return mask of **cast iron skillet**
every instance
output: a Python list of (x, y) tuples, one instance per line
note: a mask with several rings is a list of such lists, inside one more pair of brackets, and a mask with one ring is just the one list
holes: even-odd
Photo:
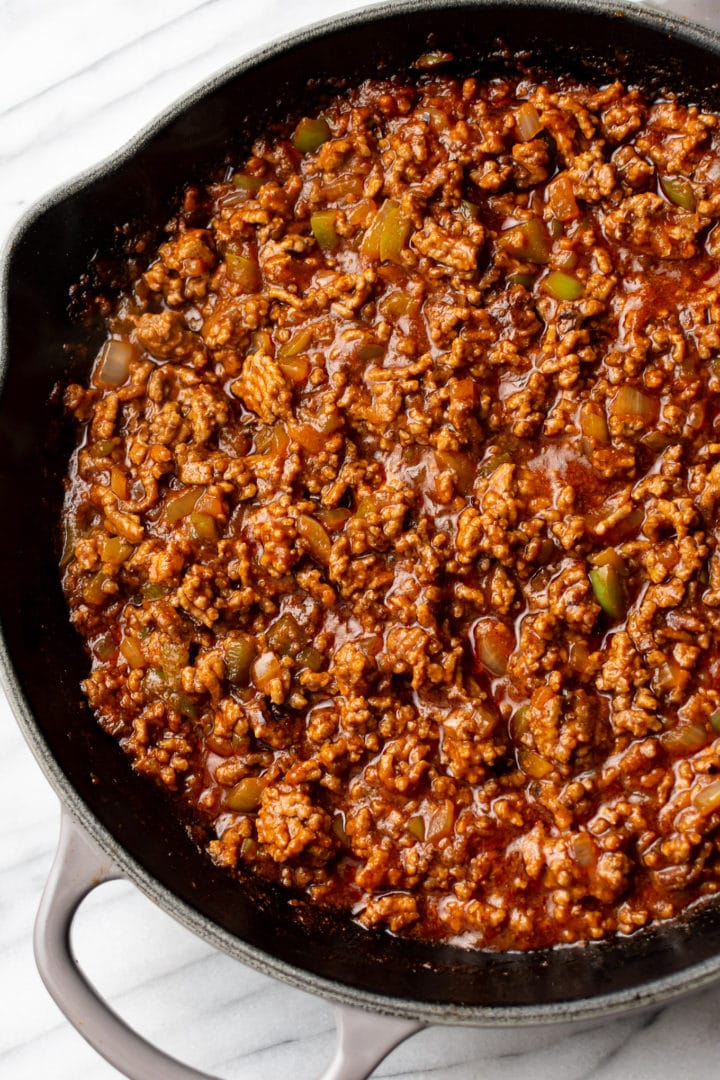
[[(159, 226), (166, 220), (179, 182), (208, 175), (230, 151), (243, 152), (255, 134), (297, 105), (298, 115), (313, 112), (335, 79), (355, 80), (406, 69), (432, 42), (456, 55), (455, 71), (490, 76), (513, 66), (507, 55), (526, 50), (542, 66), (602, 82), (616, 76), (656, 91), (674, 86), (685, 99), (720, 109), (720, 37), (710, 31), (621, 3), (609, 5), (594, 0), (451, 2), (447, 0), (404, 0), (314, 26), (238, 63), (190, 95), (109, 161), (48, 197), (28, 214), (16, 231), (4, 263), (3, 387), (0, 402), (0, 503), (13, 524), (0, 530), (0, 610), (3, 683), (24, 735), (80, 832), (66, 829), (64, 859), (59, 862), (39, 927), (39, 959), (50, 987), (76, 1022), (95, 1007), (77, 982), (70, 987), (63, 936), (79, 897), (93, 885), (81, 875), (123, 873), (171, 915), (224, 951), (270, 974), (334, 1000), (415, 1021), (507, 1025), (593, 1017), (697, 988), (720, 974), (720, 904), (704, 906), (683, 919), (616, 941), (526, 954), (475, 952), (423, 944), (361, 929), (352, 922), (249, 879), (243, 887), (216, 868), (191, 840), (164, 795), (132, 773), (118, 746), (97, 727), (78, 690), (87, 665), (79, 640), (71, 628), (59, 583), (56, 529), (71, 433), (63, 423), (54, 387), (83, 375), (95, 345), (69, 351), (63, 345), (82, 342), (89, 332), (68, 315), (68, 295), (97, 251), (111, 251), (117, 223)], [(122, 1038), (101, 1050), (130, 1075), (149, 1075), (123, 1057)], [(385, 1041), (391, 1043), (414, 1028), (402, 1023)], [(162, 1070), (157, 1060), (153, 1076), (181, 1074)]]

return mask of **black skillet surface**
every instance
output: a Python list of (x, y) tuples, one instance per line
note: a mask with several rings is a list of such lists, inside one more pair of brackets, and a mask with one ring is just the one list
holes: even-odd
[(658, 1000), (703, 984), (720, 973), (720, 904), (705, 906), (684, 919), (613, 942), (525, 954), (476, 952), (426, 945), (360, 929), (348, 919), (315, 909), (302, 899), (247, 879), (241, 885), (214, 867), (189, 837), (166, 796), (132, 773), (119, 747), (97, 727), (78, 690), (88, 666), (79, 640), (70, 626), (59, 583), (57, 523), (72, 432), (63, 421), (55, 388), (83, 375), (96, 343), (68, 314), (69, 289), (82, 277), (96, 251), (111, 252), (118, 222), (158, 228), (169, 217), (174, 194), (187, 179), (210, 176), (228, 152), (241, 153), (265, 126), (291, 113), (310, 114), (336, 81), (404, 71), (431, 44), (455, 54), (454, 72), (488, 77), (516, 67), (511, 55), (523, 50), (540, 67), (603, 82), (616, 76), (658, 92), (672, 87), (685, 99), (720, 108), (720, 37), (710, 32), (621, 4), (517, 1), (500, 3), (400, 2), (339, 19), (296, 35), (238, 64), (192, 94), (113, 159), (47, 198), (19, 226), (4, 263), (3, 389), (0, 399), (0, 501), (6, 522), (0, 530), (0, 617), (4, 640), (1, 659), (6, 690), (25, 736), (63, 802), (133, 881), (164, 909), (218, 947), (268, 973), (340, 1001), (439, 1022), (512, 1023), (585, 1017)]

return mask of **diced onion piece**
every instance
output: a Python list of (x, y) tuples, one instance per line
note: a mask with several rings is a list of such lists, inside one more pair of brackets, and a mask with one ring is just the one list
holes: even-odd
[(697, 203), (694, 191), (689, 181), (683, 177), (664, 177), (660, 179), (660, 184), (663, 192), (670, 201), (681, 208), (689, 212), (695, 212)]
[(373, 495), (368, 495), (360, 498), (357, 504), (355, 516), (361, 519), (365, 519), (369, 517), (373, 517), (378, 514), (380, 508), (377, 498)]
[(316, 421), (318, 429), (326, 435), (332, 434), (342, 428), (344, 423), (343, 416), (337, 409), (337, 407), (331, 404), (327, 407), (327, 411), (323, 411)]
[(353, 202), (361, 197), (363, 189), (363, 181), (360, 176), (352, 175), (342, 175), (333, 181), (327, 181), (323, 183), (322, 194), (327, 203), (339, 201), (344, 199)]
[(325, 251), (332, 251), (337, 246), (339, 239), (336, 229), (337, 212), (334, 210), (318, 211), (311, 215), (310, 222), (312, 232), (320, 248)]
[(317, 517), (327, 529), (334, 530), (340, 529), (352, 515), (351, 511), (344, 507), (333, 507), (335, 508), (322, 509), (318, 511)]
[(626, 565), (622, 556), (617, 552), (615, 548), (609, 546), (591, 556), (589, 561), (595, 566), (599, 566), (612, 565), (619, 574), (624, 575), (626, 571)]
[(572, 271), (577, 265), (578, 261), (578, 257), (576, 252), (572, 250), (563, 250), (558, 251), (556, 258), (556, 264), (558, 269), (565, 271)]
[(239, 286), (242, 291), (250, 293), (258, 291), (261, 285), (261, 277), (259, 265), (255, 260), (229, 249), (224, 256), (229, 279)]
[(592, 442), (605, 446), (609, 444), (610, 438), (604, 409), (596, 402), (588, 401), (582, 405), (580, 412), (580, 425), (583, 436)]
[(140, 644), (136, 638), (130, 635), (123, 636), (120, 646), (120, 650), (131, 668), (141, 668), (145, 666), (146, 661)]
[(258, 656), (251, 664), (251, 674), (253, 683), (260, 692), (273, 698), (273, 692), (279, 684), (282, 677), (282, 668), (276, 655), (270, 651), (266, 651)]
[(434, 842), (445, 838), (451, 835), (455, 824), (455, 806), (452, 799), (445, 799), (431, 815), (426, 831), (427, 839)]
[(251, 635), (242, 633), (225, 641), (224, 650), (225, 670), (227, 679), (233, 683), (245, 686), (249, 684), (251, 667), (257, 651), (256, 641)]
[(233, 186), (237, 189), (252, 193), (256, 193), (263, 185), (267, 181), (262, 178), (245, 173), (238, 173), (233, 176), (232, 181)]
[(118, 499), (123, 500), (127, 500), (129, 496), (129, 487), (127, 475), (123, 469), (118, 466), (111, 467), (110, 485), (111, 489)]
[(542, 779), (549, 775), (553, 770), (552, 764), (532, 750), (524, 747), (518, 750), (517, 755), (518, 764), (521, 770), (527, 775), (535, 779)]
[(410, 295), (403, 291), (393, 291), (383, 297), (380, 301), (378, 306), (380, 311), (384, 318), (388, 318), (396, 320), (409, 313), (413, 301)]
[(225, 514), (225, 507), (221, 496), (216, 493), (212, 493), (205, 491), (198, 500), (195, 506), (195, 510), (200, 513), (207, 514), (215, 518), (222, 518)]
[(307, 356), (300, 355), (283, 358), (278, 358), (277, 362), (284, 376), (297, 385), (301, 385), (306, 382), (310, 373), (310, 362)]
[(407, 830), (416, 840), (421, 841), (425, 840), (425, 821), (422, 815), (414, 815), (408, 819), (406, 826)]
[(589, 571), (588, 575), (596, 598), (603, 610), (611, 619), (618, 620), (624, 618), (627, 608), (622, 576), (616, 567), (610, 563), (606, 563)]
[(203, 490), (202, 488), (193, 488), (188, 490), (178, 497), (171, 500), (167, 505), (165, 511), (165, 517), (168, 522), (174, 522), (189, 515), (193, 510)]
[(319, 562), (325, 564), (329, 563), (332, 542), (327, 531), (321, 523), (309, 515), (302, 514), (297, 517), (297, 532), (304, 540), (312, 556)]
[(579, 640), (570, 643), (568, 661), (571, 668), (575, 671), (581, 673), (587, 670), (589, 660), (590, 652), (589, 648), (586, 642)]
[(547, 264), (550, 256), (550, 239), (544, 224), (539, 218), (533, 218), (503, 231), (500, 235), (498, 242), (501, 247), (517, 257), (541, 265)]
[(580, 832), (572, 839), (572, 853), (576, 861), (581, 867), (586, 868), (591, 866), (595, 863), (597, 855), (596, 846), (594, 841), (588, 832)]
[(215, 518), (211, 515), (207, 513), (193, 512), (190, 516), (192, 534), (196, 540), (213, 541), (217, 539), (217, 532)]
[(708, 744), (710, 736), (704, 723), (695, 722), (691, 723), (680, 724), (673, 730), (667, 732), (663, 735), (662, 742), (665, 748), (669, 753), (680, 756), (691, 755), (702, 749)]
[(544, 125), (537, 111), (531, 102), (524, 102), (518, 110), (515, 116), (516, 124), (522, 140), (527, 142), (533, 139), (543, 129)]
[(289, 426), (289, 435), (295, 442), (310, 454), (317, 454), (321, 452), (325, 446), (327, 441), (326, 436), (321, 432), (309, 424), (299, 424), (291, 423)]
[(697, 811), (702, 814), (708, 814), (713, 812), (720, 807), (720, 779), (718, 779), (703, 788), (693, 799), (693, 803)]
[(113, 339), (104, 343), (99, 353), (96, 380), (101, 385), (116, 387), (124, 384), (129, 375), (131, 362), (135, 353), (134, 347), (130, 342)]
[(323, 117), (315, 118), (302, 118), (294, 131), (293, 142), (296, 148), (303, 153), (314, 152), (331, 137), (331, 131), (327, 121)]
[(381, 649), (383, 644), (383, 640), (381, 635), (378, 634), (358, 639), (355, 644), (359, 650), (365, 655), (369, 657), (377, 656)]
[(552, 272), (542, 281), (542, 289), (559, 301), (572, 302), (583, 296), (585, 285), (575, 277), (562, 271), (557, 270)]
[(225, 798), (226, 805), (232, 810), (239, 813), (253, 813), (259, 808), (264, 785), (260, 778), (251, 776), (242, 779), (228, 792)]
[(498, 619), (488, 617), (477, 620), (472, 631), (473, 647), (476, 663), (497, 676), (505, 675), (509, 658), (515, 646), (515, 636), (512, 630)]
[(658, 401), (635, 386), (623, 385), (618, 391), (610, 405), (610, 409), (613, 416), (625, 421), (641, 421), (645, 423), (653, 423), (657, 420), (659, 413), (659, 405)]
[(400, 254), (406, 243), (410, 228), (410, 222), (403, 213), (398, 203), (388, 198), (383, 204), (366, 232), (360, 245), (360, 253), (366, 258), (383, 261), (399, 262)]
[(571, 180), (567, 173), (561, 173), (547, 185), (546, 193), (548, 204), (555, 218), (562, 222), (566, 222), (577, 218), (580, 212), (575, 197)]
[(255, 451), (260, 454), (275, 457), (281, 456), (285, 451), (289, 443), (289, 437), (287, 427), (279, 420), (275, 425), (259, 429), (255, 439)]
[(372, 219), (362, 238), (359, 248), (360, 254), (366, 258), (376, 260), (380, 258), (380, 238), (383, 226), (382, 207)]

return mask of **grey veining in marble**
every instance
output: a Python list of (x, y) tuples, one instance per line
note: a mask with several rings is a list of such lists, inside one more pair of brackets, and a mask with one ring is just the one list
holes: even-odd
[[(353, 0), (51, 0), (0, 0), (0, 243), (25, 206), (47, 190), (110, 153), (176, 97), (236, 57), (293, 28), (358, 5)], [(86, 900), (75, 923), (75, 943), (82, 965), (119, 1012), (148, 1037), (188, 1062), (226, 1078), (312, 1080), (330, 1059), (333, 1042), (332, 1009), (322, 1001), (272, 981), (211, 950), (164, 915), (126, 883), (110, 883)], [(506, 1032), (437, 1028), (424, 1031), (393, 1052), (376, 1074), (381, 1077), (526, 1080), (676, 1080), (677, 1076), (715, 1077), (720, 987), (646, 1015), (616, 1019), (592, 1030), (570, 1033), (552, 1029)], [(67, 1023), (46, 994), (34, 967), (31, 945), (32, 923), (56, 843), (59, 815), (56, 800), (23, 743), (5, 702), (0, 700), (0, 1076), (9, 1080), (109, 1080), (119, 1074), (97, 1056)], [(690, 0), (698, 17), (720, 16), (717, 0)], [(142, 965), (127, 947), (129, 939), (137, 943)]]

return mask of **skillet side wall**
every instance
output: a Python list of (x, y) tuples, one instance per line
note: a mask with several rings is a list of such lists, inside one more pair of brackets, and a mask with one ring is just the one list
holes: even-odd
[(153, 135), (132, 157), (67, 196), (60, 196), (16, 240), (8, 271), (7, 365), (0, 407), (0, 498), (7, 520), (0, 532), (0, 614), (9, 664), (36, 723), (26, 733), (40, 756), (52, 756), (81, 800), (133, 859), (172, 894), (224, 932), (219, 943), (231, 953), (259, 965), (261, 958), (246, 953), (243, 942), (295, 968), (308, 989), (316, 988), (312, 976), (403, 1003), (438, 1003), (446, 1012), (431, 1018), (483, 1020), (483, 1009), (573, 1003), (612, 993), (631, 995), (650, 980), (666, 978), (720, 954), (720, 911), (708, 906), (688, 918), (623, 941), (530, 954), (471, 953), (368, 933), (339, 917), (249, 879), (240, 885), (211, 864), (193, 843), (164, 794), (132, 774), (119, 747), (99, 730), (78, 689), (88, 667), (79, 639), (70, 626), (59, 583), (57, 526), (66, 461), (73, 439), (52, 390), (85, 374), (86, 362), (65, 352), (63, 344), (82, 341), (84, 330), (69, 319), (66, 299), (97, 250), (110, 250), (117, 223), (159, 227), (169, 218), (174, 194), (189, 179), (207, 176), (232, 149), (240, 153), (266, 125), (281, 120), (299, 101), (298, 115), (311, 112), (337, 79), (356, 80), (403, 70), (428, 47), (428, 33), (435, 33), (434, 45), (455, 52), (454, 71), (492, 76), (508, 68), (497, 40), (513, 51), (529, 49), (538, 65), (602, 82), (616, 76), (660, 92), (666, 85), (678, 87), (685, 99), (720, 106), (718, 44), (714, 53), (637, 15), (582, 14), (574, 7), (506, 3), (407, 11), (335, 31), (330, 38), (308, 40), (204, 94)]

